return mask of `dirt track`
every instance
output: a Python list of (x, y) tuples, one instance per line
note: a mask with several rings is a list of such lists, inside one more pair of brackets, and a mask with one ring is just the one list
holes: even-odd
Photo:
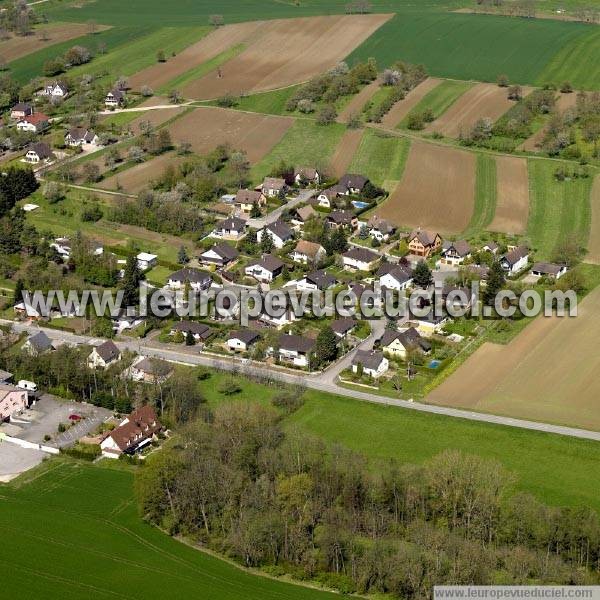
[(427, 94), (441, 83), (442, 79), (428, 78), (410, 91), (404, 99), (396, 103), (386, 115), (382, 118), (382, 125), (391, 128), (395, 128), (423, 98)]
[(526, 230), (529, 212), (529, 188), (527, 160), (522, 158), (505, 156), (496, 156), (497, 174), (497, 200), (495, 216), (489, 228), (490, 230), (510, 234), (523, 234)]
[(284, 87), (308, 80), (334, 66), (392, 16), (390, 15), (375, 15), (341, 15), (268, 21), (261, 24), (260, 31), (247, 42), (247, 47), (240, 54), (223, 64), (220, 69), (221, 76), (213, 72), (187, 85), (183, 90), (185, 97), (199, 99), (213, 99), (229, 93), (236, 95)]
[(486, 344), (479, 349), (453, 374), (427, 397), (428, 402), (447, 406), (467, 408), (514, 417), (562, 424), (596, 430), (600, 430), (600, 379), (597, 374), (600, 368), (600, 355), (597, 351), (597, 341), (600, 334), (600, 287), (589, 294), (579, 306), (579, 315), (574, 318), (551, 318), (539, 317), (509, 344), (505, 346)]
[(364, 133), (364, 129), (347, 129), (337, 146), (331, 161), (331, 167), (336, 177), (340, 177), (345, 174), (360, 144)]
[(431, 229), (444, 233), (458, 233), (464, 230), (468, 224), (473, 213), (476, 159), (473, 153), (428, 143), (418, 140), (413, 140), (402, 179), (389, 199), (380, 206), (376, 211), (379, 216), (401, 226), (419, 227)]

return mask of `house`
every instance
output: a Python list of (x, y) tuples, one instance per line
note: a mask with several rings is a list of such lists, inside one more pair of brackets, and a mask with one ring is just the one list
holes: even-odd
[(238, 240), (242, 238), (245, 234), (247, 225), (245, 221), (236, 217), (229, 217), (217, 223), (212, 233), (213, 236), (225, 239)]
[(465, 240), (460, 240), (455, 242), (447, 241), (443, 243), (441, 254), (440, 264), (447, 265), (457, 266), (463, 263), (466, 259), (471, 257), (472, 251), (470, 244)]
[(10, 115), (10, 119), (22, 119), (29, 116), (33, 115), (34, 111), (33, 106), (28, 103), (18, 103), (12, 107)]
[(358, 218), (352, 211), (344, 210), (334, 210), (326, 216), (326, 225), (331, 229), (336, 229), (340, 227), (355, 230), (358, 226)]
[(532, 267), (530, 274), (535, 277), (545, 277), (553, 279), (558, 279), (567, 272), (567, 266), (563, 264), (548, 263), (540, 262), (536, 262)]
[(49, 317), (49, 311), (43, 310), (40, 305), (39, 310), (33, 307), (30, 303), (21, 302), (14, 305), (13, 310), (19, 317), (28, 319), (37, 320), (44, 317)]
[(449, 321), (448, 317), (445, 313), (443, 314), (436, 315), (433, 309), (424, 316), (418, 316), (411, 315), (410, 320), (415, 323), (417, 329), (420, 334), (426, 337), (431, 337), (433, 334), (440, 333), (445, 325)]
[(289, 325), (298, 320), (298, 318), (293, 309), (289, 307), (284, 309), (270, 312), (267, 312), (266, 307), (263, 306), (262, 313), (258, 316), (258, 320), (266, 325), (280, 329), (285, 326)]
[(379, 260), (381, 258), (379, 254), (365, 248), (357, 247), (353, 247), (342, 255), (343, 267), (348, 270), (372, 271)]
[(412, 284), (413, 278), (413, 273), (410, 267), (396, 264), (384, 263), (378, 270), (377, 275), (381, 288), (396, 290), (398, 291), (407, 289)]
[(316, 218), (318, 214), (311, 205), (307, 205), (296, 209), (294, 215), (291, 220), (291, 223), (296, 227), (302, 228), (310, 218)]
[(71, 147), (84, 147), (89, 146), (96, 147), (99, 143), (99, 137), (91, 130), (77, 127), (69, 130), (65, 136), (65, 144)]
[(270, 235), (273, 242), (274, 248), (281, 249), (285, 244), (294, 239), (294, 233), (284, 221), (279, 220), (266, 226), (257, 232), (257, 239), (258, 243), (261, 243), (266, 231)]
[(435, 253), (442, 245), (443, 241), (440, 234), (423, 230), (415, 230), (408, 236), (407, 241), (409, 252), (414, 255), (426, 258)]
[(23, 132), (40, 133), (49, 127), (49, 117), (43, 113), (36, 113), (23, 117), (18, 121), (16, 126), (17, 130)]
[(0, 383), (5, 384), (9, 382), (12, 378), (13, 374), (7, 371), (0, 369)]
[(186, 285), (189, 285), (190, 289), (198, 293), (211, 287), (212, 281), (211, 275), (207, 273), (194, 268), (185, 267), (170, 274), (167, 281), (167, 285), (170, 289), (177, 290), (185, 289)]
[(324, 291), (336, 285), (337, 281), (335, 277), (324, 270), (317, 270), (307, 274), (302, 280), (297, 282), (297, 289)]
[(185, 320), (178, 321), (173, 324), (170, 331), (170, 335), (172, 336), (180, 332), (185, 336), (191, 334), (196, 342), (205, 341), (212, 335), (212, 330), (208, 325), (201, 323)]
[(133, 329), (143, 323), (144, 319), (140, 316), (134, 313), (129, 315), (130, 310), (126, 308), (122, 308), (117, 315), (111, 317), (113, 324), (113, 329), (115, 333), (119, 334), (128, 329)]
[(25, 162), (32, 164), (37, 164), (41, 162), (49, 162), (53, 158), (53, 154), (51, 148), (47, 143), (43, 142), (36, 142), (29, 147), (25, 155)]
[(345, 194), (350, 194), (354, 195), (361, 194), (365, 186), (369, 182), (368, 178), (361, 175), (355, 174), (346, 174), (341, 177), (338, 183), (338, 186), (346, 190)]
[(245, 269), (245, 274), (265, 283), (269, 283), (283, 272), (284, 264), (278, 257), (265, 253), (259, 261), (248, 265)]
[(136, 256), (138, 268), (143, 271), (145, 271), (153, 268), (157, 265), (158, 261), (158, 257), (157, 255), (145, 252), (141, 252)]
[(69, 238), (63, 237), (59, 237), (54, 240), (50, 245), (50, 247), (55, 249), (62, 259), (66, 261), (70, 258), (71, 250), (71, 242)]
[(311, 185), (319, 185), (321, 178), (320, 174), (316, 168), (306, 167), (297, 167), (294, 172), (294, 178), (296, 185), (302, 186)]
[(132, 380), (148, 383), (163, 383), (173, 373), (173, 368), (171, 364), (159, 358), (140, 357), (137, 361), (133, 363), (129, 369), (129, 375)]
[(401, 332), (395, 330), (387, 329), (379, 341), (379, 345), (384, 354), (402, 359), (406, 359), (408, 351), (413, 350), (417, 350), (426, 353), (431, 352), (431, 345), (429, 341), (423, 338), (415, 328), (413, 327)]
[[(314, 349), (316, 340), (301, 336), (289, 334), (283, 334), (279, 339), (278, 358), (283, 362), (291, 363), (295, 366), (304, 368), (310, 366), (310, 355)], [(274, 348), (269, 348), (270, 354), (274, 354)]]
[(327, 208), (331, 208), (335, 203), (336, 198), (342, 195), (346, 195), (347, 189), (337, 185), (331, 187), (320, 192), (317, 198), (317, 204), (322, 207)]
[(63, 82), (58, 81), (47, 85), (37, 94), (44, 96), (48, 96), (52, 99), (63, 99), (68, 95), (69, 91), (68, 86)]
[(320, 244), (304, 240), (300, 240), (293, 251), (290, 256), (294, 262), (305, 264), (316, 265), (325, 257), (326, 253), (325, 249)]
[(502, 269), (512, 275), (516, 274), (523, 270), (527, 266), (529, 259), (529, 251), (526, 246), (510, 247), (509, 245), (509, 251), (499, 259)]
[(203, 253), (198, 257), (203, 264), (214, 265), (222, 268), (239, 257), (239, 252), (234, 248), (225, 242), (213, 245), (213, 247)]
[(35, 334), (30, 336), (21, 348), (31, 356), (38, 356), (48, 351), (53, 350), (52, 342), (44, 331), (40, 331)]
[(251, 212), (255, 205), (261, 207), (265, 205), (267, 201), (265, 196), (261, 191), (245, 189), (240, 189), (236, 194), (233, 202), (236, 207), (243, 212)]
[(146, 405), (135, 410), (121, 421), (120, 425), (108, 433), (107, 437), (100, 444), (103, 456), (110, 458), (117, 458), (122, 454), (134, 454), (149, 444), (162, 429), (162, 425), (158, 420), (153, 408)]
[(263, 194), (268, 197), (279, 197), (287, 192), (288, 187), (284, 179), (280, 178), (266, 177), (263, 182), (260, 188)]
[(125, 91), (117, 89), (113, 89), (106, 94), (105, 99), (105, 106), (111, 108), (115, 108), (123, 105), (125, 101)]
[(28, 393), (27, 391), (12, 385), (4, 383), (0, 383), (0, 422), (9, 420), (13, 415), (22, 413), (28, 406)]
[(380, 218), (375, 214), (368, 222), (369, 233), (370, 237), (377, 240), (381, 243), (389, 240), (390, 236), (394, 234), (396, 230), (395, 226), (387, 221)]
[(496, 242), (492, 241), (491, 241), (482, 246), (482, 251), (487, 252), (488, 252), (495, 255), (498, 251), (499, 250), (499, 246)]
[(377, 379), (389, 369), (389, 362), (388, 360), (381, 351), (367, 350), (357, 350), (357, 351), (352, 360), (352, 371), (357, 374), (359, 370), (359, 365), (362, 365), (362, 369), (363, 373)]
[(471, 275), (472, 279), (479, 280), (480, 283), (485, 284), (485, 281), (488, 279), (490, 270), (489, 267), (482, 265), (468, 265), (466, 268), (466, 272)]
[(358, 325), (358, 321), (354, 319), (350, 318), (343, 318), (335, 320), (331, 323), (331, 328), (336, 335), (341, 339), (346, 339), (348, 335), (354, 331)]
[(245, 352), (249, 350), (252, 345), (260, 339), (259, 333), (253, 330), (247, 329), (243, 329), (237, 331), (231, 332), (227, 340), (227, 346), (231, 351), (240, 352)]
[(111, 340), (107, 340), (94, 348), (88, 357), (88, 367), (93, 369), (98, 367), (105, 368), (116, 362), (121, 361), (122, 355), (115, 343)]
[(472, 304), (472, 292), (469, 288), (447, 284), (442, 287), (440, 295), (445, 307), (450, 308), (451, 305), (455, 309), (469, 309)]

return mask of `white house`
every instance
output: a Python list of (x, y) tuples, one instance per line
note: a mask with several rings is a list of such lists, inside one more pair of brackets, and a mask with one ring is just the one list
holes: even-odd
[(295, 228), (302, 228), (308, 220), (312, 218), (316, 218), (318, 214), (311, 205), (307, 205), (296, 209), (296, 210), (291, 220), (291, 222)]
[(374, 269), (377, 261), (381, 258), (379, 254), (365, 248), (357, 247), (353, 247), (342, 255), (343, 267), (348, 270), (370, 271)]
[(325, 257), (326, 253), (324, 247), (319, 244), (305, 240), (300, 240), (293, 251), (290, 255), (293, 261), (298, 263), (316, 265)]
[(360, 365), (362, 365), (363, 373), (376, 379), (388, 371), (389, 367), (389, 362), (382, 352), (378, 351), (358, 350), (352, 360), (352, 372), (357, 373)]
[(284, 179), (280, 178), (266, 177), (263, 182), (261, 189), (263, 194), (268, 197), (276, 197), (287, 192), (288, 187)]
[(238, 352), (245, 352), (249, 350), (252, 345), (260, 339), (260, 336), (258, 332), (248, 329), (243, 329), (237, 331), (231, 332), (227, 340), (227, 346), (231, 351)]
[(365, 186), (369, 181), (367, 177), (357, 174), (345, 174), (339, 179), (338, 186), (346, 190), (345, 194), (361, 194)]
[(412, 284), (413, 278), (412, 270), (408, 267), (386, 263), (380, 267), (377, 273), (381, 287), (398, 291), (407, 289)]
[(324, 270), (316, 270), (305, 275), (305, 277), (297, 282), (296, 288), (300, 290), (315, 290), (324, 291), (336, 285), (337, 281), (335, 277)]
[(472, 251), (470, 244), (465, 240), (453, 241), (444, 241), (441, 252), (441, 257), (439, 263), (443, 265), (448, 265), (457, 266), (462, 264), (466, 259), (471, 257)]
[(68, 95), (69, 91), (67, 85), (63, 82), (55, 82), (47, 85), (38, 92), (39, 95), (46, 96), (50, 97), (54, 99), (63, 99)]
[(149, 444), (155, 439), (157, 434), (162, 430), (162, 425), (158, 420), (153, 408), (147, 405), (137, 409), (122, 420), (119, 426), (112, 430), (100, 444), (103, 456), (110, 458), (118, 458), (122, 453), (134, 454)]
[(42, 113), (34, 113), (21, 119), (17, 122), (16, 129), (22, 132), (40, 133), (49, 127), (49, 117)]
[(128, 371), (129, 376), (132, 380), (149, 383), (162, 383), (172, 374), (173, 368), (171, 364), (161, 359), (144, 357), (140, 357), (137, 361), (132, 364)]
[(234, 248), (228, 244), (223, 242), (215, 245), (201, 254), (200, 254), (199, 258), (202, 263), (208, 265), (215, 265), (218, 267), (223, 267), (235, 260), (239, 256), (239, 252)]
[(280, 329), (285, 326), (289, 325), (298, 320), (298, 318), (293, 310), (289, 307), (281, 310), (273, 311), (270, 313), (266, 311), (263, 306), (263, 312), (259, 315), (258, 320), (270, 326)]
[(273, 241), (274, 248), (281, 249), (287, 243), (293, 239), (293, 232), (284, 221), (279, 220), (266, 226), (257, 232), (257, 240), (260, 244), (267, 231)]
[(554, 279), (558, 279), (564, 275), (568, 271), (567, 266), (563, 264), (548, 263), (540, 262), (536, 262), (532, 267), (530, 274), (535, 277), (546, 277)]
[(283, 271), (284, 264), (280, 259), (272, 255), (266, 254), (258, 261), (249, 265), (245, 268), (245, 274), (256, 279), (257, 280), (265, 283), (269, 283)]
[(37, 164), (41, 162), (49, 162), (53, 158), (53, 154), (51, 149), (49, 145), (43, 142), (38, 142), (31, 145), (28, 149), (25, 155), (25, 162), (32, 164)]
[(108, 340), (94, 348), (88, 357), (88, 367), (93, 369), (96, 368), (105, 368), (116, 362), (121, 360), (122, 356), (120, 351), (113, 341)]
[(296, 167), (294, 174), (294, 178), (296, 185), (319, 185), (321, 180), (320, 174), (316, 168), (306, 167)]
[(251, 212), (255, 205), (260, 208), (266, 204), (266, 196), (260, 191), (256, 190), (240, 189), (235, 196), (233, 202), (236, 207), (243, 212)]
[(174, 323), (171, 328), (170, 333), (171, 336), (181, 333), (185, 336), (191, 334), (195, 342), (206, 341), (213, 333), (210, 327), (206, 324), (187, 320), (182, 320)]
[(174, 272), (169, 275), (167, 282), (167, 286), (173, 290), (178, 290), (185, 289), (186, 284), (189, 284), (190, 288), (197, 293), (203, 290), (210, 288), (212, 281), (210, 274), (196, 269), (186, 267)]
[(71, 128), (65, 136), (65, 144), (71, 147), (80, 147), (87, 148), (85, 147), (93, 148), (98, 146), (99, 142), (99, 138), (92, 130), (81, 128)]
[(341, 195), (346, 195), (347, 190), (337, 185), (331, 187), (321, 191), (317, 197), (317, 202), (319, 206), (326, 208), (331, 208), (335, 203), (336, 198)]
[(512, 275), (516, 274), (523, 270), (527, 266), (529, 259), (529, 249), (525, 246), (521, 246), (517, 247), (509, 247), (509, 251), (501, 257), (499, 261), (502, 268), (507, 272)]
[[(310, 355), (315, 346), (315, 340), (301, 336), (288, 334), (280, 335), (279, 342), (278, 358), (283, 362), (291, 363), (295, 366), (304, 368), (309, 366), (310, 362)], [(268, 351), (270, 354), (274, 354), (274, 348), (270, 347)]]
[(145, 252), (140, 252), (136, 257), (139, 270), (145, 271), (151, 269), (157, 265), (158, 259), (157, 255)]
[(105, 106), (109, 108), (115, 108), (121, 106), (125, 101), (125, 93), (123, 90), (113, 89), (106, 94), (105, 99)]
[(44, 331), (40, 331), (30, 336), (22, 346), (22, 350), (33, 356), (38, 356), (54, 349), (52, 342)]
[(33, 106), (28, 103), (18, 103), (12, 107), (10, 115), (10, 119), (17, 120), (32, 115), (34, 112)]
[(395, 226), (387, 221), (380, 218), (375, 214), (368, 222), (369, 233), (370, 237), (380, 242), (387, 242), (396, 230)]
[(236, 217), (229, 217), (217, 223), (212, 233), (213, 236), (225, 239), (238, 240), (242, 238), (245, 234), (247, 225), (245, 221)]

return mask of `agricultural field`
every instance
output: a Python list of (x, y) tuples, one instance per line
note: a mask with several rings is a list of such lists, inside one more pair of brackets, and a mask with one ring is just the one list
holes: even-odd
[(588, 253), (585, 260), (594, 264), (600, 264), (600, 176), (595, 176), (590, 196), (591, 214), (591, 220), (590, 235), (588, 245)]
[(522, 158), (506, 156), (499, 156), (495, 157), (497, 180), (497, 199), (495, 215), (488, 229), (493, 231), (510, 234), (524, 234), (527, 228), (529, 212), (529, 180), (527, 160)]
[(441, 79), (429, 77), (414, 88), (408, 93), (404, 99), (394, 104), (390, 111), (382, 118), (382, 125), (389, 128), (394, 128), (402, 122), (405, 118), (421, 101), (425, 96), (435, 88), (442, 83)]
[(486, 412), (595, 430), (600, 430), (600, 413), (598, 409), (599, 388), (597, 374), (600, 358), (595, 350), (600, 332), (600, 289), (595, 289), (578, 305), (578, 318), (539, 317), (506, 346), (486, 344), (479, 349), (453, 374), (426, 398), (428, 402), (471, 409)]
[(347, 123), (353, 115), (359, 115), (366, 104), (380, 88), (381, 84), (378, 80), (375, 80), (361, 90), (358, 94), (354, 95), (339, 114), (338, 117), (338, 121)]
[(556, 161), (528, 159), (529, 181), (529, 196), (530, 208), (527, 232), (538, 260), (551, 260), (558, 244), (572, 237), (578, 241), (582, 247), (586, 247), (589, 236), (591, 216), (590, 195), (592, 184), (592, 177), (557, 181), (554, 175), (557, 168), (562, 165), (569, 168), (569, 164)]
[(403, 177), (393, 193), (376, 211), (380, 217), (401, 225), (433, 229), (445, 233), (459, 233), (467, 227), (471, 220), (475, 203), (476, 157), (474, 153), (424, 142), (419, 140), (414, 140), (411, 145)]
[(465, 234), (472, 235), (488, 228), (493, 219), (495, 214), (498, 215), (497, 200), (498, 196), (497, 183), (497, 169), (494, 157), (484, 154), (477, 154), (475, 194), (475, 200), (473, 213)]
[(120, 113), (123, 114), (131, 114), (135, 117), (126, 123), (129, 128), (135, 135), (139, 135), (141, 132), (140, 125), (143, 123), (149, 123), (154, 128), (158, 128), (169, 120), (177, 118), (189, 108), (173, 105), (172, 107), (159, 109), (155, 109), (141, 112), (127, 113)]
[(280, 115), (287, 115), (291, 114), (286, 110), (286, 104), (288, 100), (297, 90), (299, 86), (291, 86), (284, 88), (240, 97), (236, 101), (237, 103), (235, 107), (238, 110), (267, 114)]
[(331, 170), (336, 177), (340, 177), (349, 171), (349, 167), (363, 139), (368, 133), (360, 129), (347, 129), (343, 135), (330, 161)]
[(332, 594), (258, 576), (173, 539), (141, 520), (133, 496), (133, 473), (120, 465), (98, 466), (56, 459), (41, 467), (27, 483), (18, 481), (16, 486), (1, 486), (2, 504), (0, 511), (0, 522), (6, 542), (0, 552), (3, 562), (13, 575), (3, 577), (3, 593), (16, 600), (35, 597), (66, 600), (81, 598), (174, 599), (185, 597), (208, 597), (220, 600), (237, 600), (242, 596), (249, 600), (317, 600), (337, 597)]
[(181, 89), (185, 97), (201, 100), (210, 100), (229, 94), (236, 96), (264, 90), (281, 88), (306, 81), (334, 66), (341, 60), (358, 44), (384, 23), (390, 17), (385, 15), (347, 15), (289, 20), (276, 20), (263, 23), (258, 32), (247, 43), (243, 51), (222, 65), (217, 73), (212, 72), (190, 83)]

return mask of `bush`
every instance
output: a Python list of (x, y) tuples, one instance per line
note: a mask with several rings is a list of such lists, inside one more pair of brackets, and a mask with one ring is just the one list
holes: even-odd
[(100, 220), (103, 216), (103, 212), (99, 205), (95, 204), (83, 208), (81, 214), (81, 220), (84, 222), (96, 222)]
[(236, 380), (232, 378), (227, 378), (220, 383), (217, 388), (218, 392), (224, 395), (229, 396), (234, 395), (240, 392), (242, 388)]
[(295, 392), (289, 392), (285, 391), (277, 394), (272, 398), (271, 403), (273, 406), (281, 409), (287, 414), (291, 414), (297, 411), (304, 403), (303, 395)]

